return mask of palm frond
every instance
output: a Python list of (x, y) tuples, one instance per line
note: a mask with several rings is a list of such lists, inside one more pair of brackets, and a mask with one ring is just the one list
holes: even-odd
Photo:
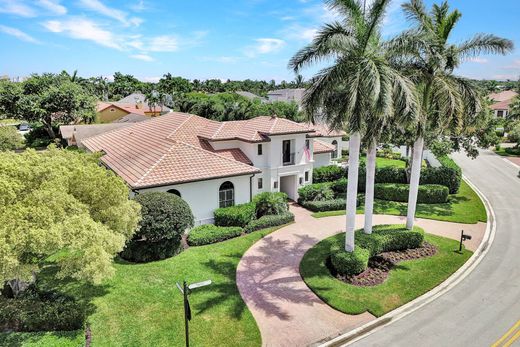
[(410, 0), (410, 2), (402, 4), (402, 7), (405, 14), (406, 18), (413, 22), (419, 27), (428, 31), (433, 32), (434, 28), (431, 18), (429, 16), (424, 4), (422, 0)]
[(458, 46), (458, 50), (460, 55), (463, 59), (470, 59), (482, 54), (499, 54), (504, 55), (513, 51), (514, 47), (514, 44), (511, 40), (499, 37), (492, 34), (477, 34), (472, 38), (464, 42)]
[(391, 0), (375, 0), (375, 2), (371, 5), (368, 16), (367, 21), (367, 30), (365, 34), (365, 38), (363, 46), (365, 48), (369, 41), (373, 36), (375, 30), (381, 23), (384, 17), (387, 7)]

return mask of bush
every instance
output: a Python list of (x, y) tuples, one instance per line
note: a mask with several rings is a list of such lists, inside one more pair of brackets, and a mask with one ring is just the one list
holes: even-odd
[(397, 152), (393, 152), (390, 148), (387, 148), (377, 151), (376, 156), (389, 159), (400, 160), (402, 156), (401, 153)]
[(332, 182), (331, 181), (330, 187), (334, 193), (335, 197), (337, 198), (343, 196), (345, 196), (346, 192), (347, 192), (348, 182), (347, 178), (342, 178), (336, 181)]
[(334, 194), (330, 186), (330, 183), (318, 183), (309, 185), (302, 187), (298, 190), (299, 197), (298, 201), (319, 201), (330, 200), (333, 198)]
[(160, 192), (153, 192), (137, 195), (135, 199), (141, 206), (142, 219), (139, 225), (139, 229), (120, 255), (124, 259), (135, 262), (144, 262), (163, 259), (173, 256), (180, 251), (181, 241), (182, 235), (186, 229), (193, 226), (194, 222), (194, 217), (188, 204), (178, 196), (173, 194)]
[(199, 246), (223, 241), (235, 237), (240, 236), (243, 230), (239, 227), (221, 227), (210, 224), (206, 224), (193, 228), (189, 233), (187, 241), (190, 246)]
[(430, 184), (434, 184), (441, 185), (445, 186), (449, 188), (449, 193), (454, 194), (458, 193), (462, 178), (461, 171), (450, 167), (442, 166), (440, 167), (430, 167), (422, 170), (420, 180), (420, 185)]
[[(377, 183), (374, 188), (374, 197), (382, 200), (402, 202), (407, 202), (409, 195), (409, 184)], [(440, 185), (432, 185), (423, 185), (419, 186), (419, 189), (417, 201), (419, 203), (431, 204), (442, 203), (446, 203), (448, 199), (449, 191), (447, 187)]]
[(382, 168), (377, 168), (375, 174), (375, 183), (401, 183), (405, 184), (407, 181), (406, 169), (402, 168), (392, 167), (386, 167)]
[(247, 204), (242, 204), (224, 208), (220, 208), (214, 211), (214, 219), (215, 225), (220, 226), (230, 226), (245, 227), (249, 222), (255, 218), (256, 214), (256, 207), (254, 203), (245, 203)]
[[(54, 143), (53, 139), (50, 138), (46, 129), (42, 126), (36, 126), (29, 132), (24, 135), (27, 147), (34, 148), (40, 148), (49, 146), (52, 143)], [(59, 134), (59, 127), (53, 125), (53, 130), (55, 134)]]
[(245, 228), (244, 231), (247, 233), (267, 228), (286, 224), (294, 222), (294, 215), (290, 212), (285, 212), (287, 213), (276, 215), (267, 215), (263, 216), (256, 220), (251, 221)]
[(383, 252), (397, 251), (417, 248), (421, 246), (424, 240), (424, 232), (421, 228), (415, 227), (410, 231), (403, 226), (397, 225), (380, 225), (374, 227), (372, 234), (366, 234), (361, 230), (356, 230), (355, 235), (355, 248), (354, 252), (348, 252), (344, 251), (344, 242), (331, 246), (331, 263), (334, 268), (339, 274), (348, 276), (352, 275), (356, 275), (364, 271), (368, 265), (369, 258), (374, 256)]
[(314, 212), (318, 212), (333, 211), (342, 210), (346, 208), (346, 199), (333, 199), (335, 200), (317, 201), (304, 201), (300, 202), (300, 205), (309, 210)]
[(17, 131), (16, 127), (12, 126), (0, 126), (0, 151), (15, 150), (23, 147), (24, 143), (24, 139)]
[(253, 198), (253, 202), (256, 206), (256, 217), (259, 218), (266, 215), (277, 215), (285, 213), (288, 211), (288, 205), (287, 201), (288, 197), (286, 193), (280, 192), (265, 192), (257, 195)]
[(338, 180), (344, 176), (345, 172), (341, 167), (334, 165), (326, 166), (317, 168), (313, 170), (313, 183), (319, 183), (330, 182)]
[(84, 328), (83, 327), (86, 315), (84, 308), (72, 298), (64, 295), (53, 292), (39, 292), (34, 287), (30, 287), (17, 298), (7, 298), (0, 295), (0, 331), (9, 330), (19, 332), (54, 331), (70, 331)]

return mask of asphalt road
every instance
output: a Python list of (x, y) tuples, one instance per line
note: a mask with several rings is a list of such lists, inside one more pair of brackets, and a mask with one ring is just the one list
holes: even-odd
[[(453, 157), (463, 169), (464, 174), (474, 183), (489, 200), (495, 212), (497, 226), (495, 239), (488, 253), (475, 270), (453, 289), (439, 298), (398, 321), (383, 328), (353, 344), (355, 346), (490, 346), (502, 337), (520, 318), (520, 178), (517, 177), (519, 170), (499, 157), (488, 151), (483, 151), (475, 161), (458, 154)], [(520, 338), (513, 344), (520, 347)]]

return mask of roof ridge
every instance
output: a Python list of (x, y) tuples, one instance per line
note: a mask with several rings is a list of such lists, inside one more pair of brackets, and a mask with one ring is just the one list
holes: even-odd
[(194, 149), (203, 151), (215, 156), (219, 157), (228, 161), (231, 162), (250, 168), (252, 167), (255, 168), (253, 165), (248, 165), (239, 161), (223, 156), (219, 154), (190, 144), (182, 141), (175, 141), (177, 142), (184, 145), (194, 148)]
[(216, 137), (219, 132), (220, 132), (223, 127), (227, 122), (220, 122), (221, 124), (215, 133), (212, 134), (211, 137), (212, 138)]
[(165, 153), (148, 169), (135, 183), (137, 187), (140, 183), (142, 181), (150, 174), (171, 151), (177, 143), (181, 142), (174, 139), (167, 139), (172, 141), (171, 145)]
[(166, 136), (167, 140), (168, 139), (176, 133), (186, 122), (194, 116), (195, 115), (189, 114), (188, 114), (189, 116), (182, 122), (181, 123), (178, 127)]

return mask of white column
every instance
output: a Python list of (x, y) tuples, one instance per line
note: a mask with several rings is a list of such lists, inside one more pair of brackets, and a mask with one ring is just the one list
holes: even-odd
[(358, 182), (359, 158), (361, 136), (359, 132), (355, 132), (351, 134), (349, 142), (349, 155), (348, 178), (348, 182), (346, 202), (346, 233), (345, 250), (348, 252), (354, 252), (354, 235), (355, 227), (356, 207)]
[(371, 234), (373, 225), (373, 216), (374, 194), (375, 175), (376, 165), (376, 155), (377, 149), (375, 140), (369, 144), (367, 151), (366, 174), (366, 181), (365, 204), (365, 211), (364, 232), (367, 234)]
[(424, 139), (420, 136), (414, 143), (413, 151), (413, 155), (411, 169), (411, 175), (409, 189), (408, 207), (407, 216), (407, 221), (406, 226), (408, 229), (412, 229), (414, 225), (414, 220), (416, 209), (417, 200), (419, 185), (422, 162), (422, 156), (424, 143)]

